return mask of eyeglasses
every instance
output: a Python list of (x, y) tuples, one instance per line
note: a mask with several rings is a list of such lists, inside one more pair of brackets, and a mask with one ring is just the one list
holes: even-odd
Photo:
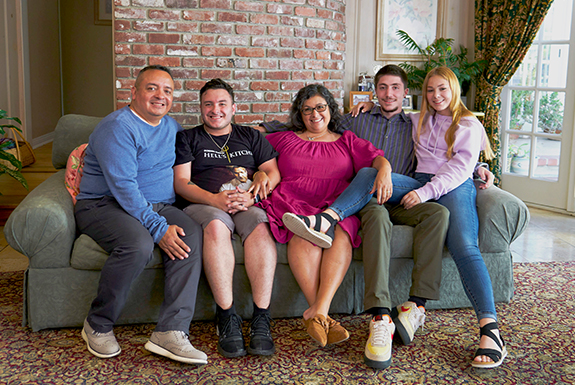
[(319, 104), (315, 106), (317, 107), (309, 107), (307, 106), (302, 108), (301, 111), (303, 115), (311, 115), (314, 111), (314, 110), (320, 113), (325, 112), (328, 107), (328, 105), (326, 104)]

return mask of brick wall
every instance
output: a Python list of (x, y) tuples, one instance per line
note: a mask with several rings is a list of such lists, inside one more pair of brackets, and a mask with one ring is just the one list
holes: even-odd
[(234, 122), (249, 125), (274, 119), (285, 120), (294, 95), (302, 87), (311, 83), (321, 83), (331, 90), (339, 103), (343, 104), (343, 89), (345, 50), (345, 0), (164, 0), (114, 0), (115, 8), (114, 35), (116, 90), (117, 109), (129, 104), (130, 90), (139, 69), (147, 65), (159, 64), (171, 67), (175, 79), (176, 89), (171, 115), (187, 128), (200, 123), (199, 108), (199, 90), (207, 80), (218, 77), (232, 84), (238, 109)]

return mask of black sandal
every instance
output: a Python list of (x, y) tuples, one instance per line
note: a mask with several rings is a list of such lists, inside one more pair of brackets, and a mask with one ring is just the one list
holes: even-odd
[[(310, 221), (307, 217), (290, 213), (285, 213), (282, 218), (284, 225), (295, 234), (308, 241), (322, 248), (331, 248), (335, 232), (335, 226), (338, 222), (329, 215), (325, 213), (316, 214), (315, 217), (316, 222), (314, 227), (312, 230)], [(326, 218), (331, 225), (325, 233), (320, 232), (321, 226), (321, 219)]]
[(507, 355), (507, 350), (504, 343), (503, 339), (500, 334), (499, 339), (491, 330), (498, 330), (498, 326), (497, 322), (492, 322), (487, 324), (480, 328), (480, 339), (482, 336), (486, 336), (492, 339), (498, 346), (500, 350), (498, 350), (487, 348), (479, 348), (476, 352), (474, 358), (478, 356), (485, 356), (489, 357), (493, 361), (489, 362), (480, 362), (473, 360), (471, 365), (476, 368), (494, 368), (500, 365), (503, 361)]

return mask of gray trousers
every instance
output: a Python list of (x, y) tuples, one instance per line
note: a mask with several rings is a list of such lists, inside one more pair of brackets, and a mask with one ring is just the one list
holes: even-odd
[(404, 209), (402, 205), (378, 205), (376, 199), (372, 198), (370, 202), (360, 211), (363, 231), (362, 239), (365, 288), (364, 303), (364, 309), (369, 312), (372, 307), (392, 308), (389, 289), (390, 242), (393, 224), (414, 226), (414, 240), (413, 249), (414, 267), (412, 273), (412, 285), (410, 291), (410, 295), (428, 299), (439, 299), (439, 291), (441, 279), (443, 249), (449, 224), (449, 211), (444, 207), (436, 203), (428, 202), (419, 204), (408, 210)]
[[(75, 208), (76, 221), (80, 232), (89, 236), (110, 254), (101, 272), (97, 295), (92, 303), (87, 319), (90, 325), (95, 331), (103, 333), (111, 331), (124, 306), (132, 283), (141, 273), (152, 257), (154, 242), (148, 230), (136, 219), (123, 210), (113, 197), (105, 197), (100, 199), (77, 201)], [(165, 278), (164, 295), (156, 331), (180, 330), (187, 333), (194, 313), (198, 284), (202, 268), (202, 231), (200, 226), (180, 210), (168, 204), (154, 204), (154, 211), (165, 218), (170, 225), (174, 224), (184, 229), (185, 235), (182, 239), (190, 248), (189, 257), (183, 260), (172, 260), (162, 251)]]

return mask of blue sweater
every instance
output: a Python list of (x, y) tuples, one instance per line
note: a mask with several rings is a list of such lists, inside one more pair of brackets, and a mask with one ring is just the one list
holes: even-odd
[(113, 196), (125, 211), (140, 221), (148, 230), (157, 244), (169, 229), (165, 218), (153, 211), (152, 203), (173, 203), (175, 199), (173, 184), (173, 166), (175, 159), (175, 136), (183, 128), (172, 118), (166, 115), (157, 127), (145, 123), (126, 106), (104, 118), (97, 126), (89, 139), (79, 193), (77, 199), (95, 199), (107, 196)]

